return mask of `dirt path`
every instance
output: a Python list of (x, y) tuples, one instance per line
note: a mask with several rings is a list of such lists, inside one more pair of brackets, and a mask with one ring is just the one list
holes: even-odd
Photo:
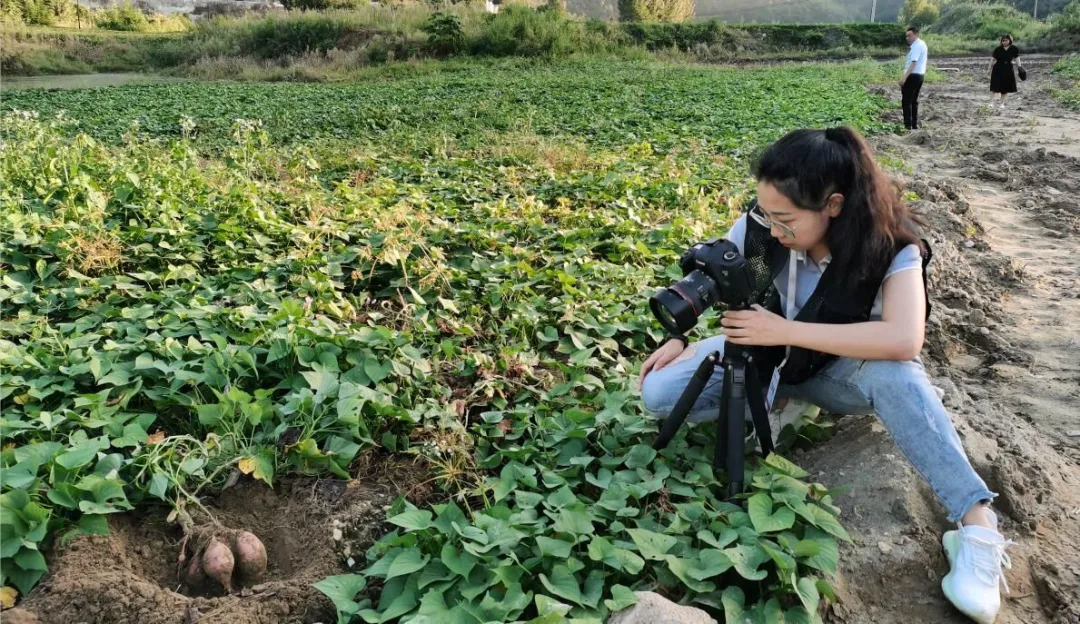
[(998, 329), (1010, 343), (1028, 352), (1033, 360), (1026, 371), (994, 366), (994, 376), (1015, 389), (1005, 398), (1017, 414), (1028, 414), (1038, 429), (1075, 453), (1080, 440), (1068, 434), (1080, 429), (1080, 209), (1080, 114), (1064, 110), (1046, 94), (1051, 59), (1038, 58), (1027, 61), (1034, 77), (1005, 111), (990, 111), (974, 80), (982, 66), (972, 61), (948, 63), (961, 70), (958, 76), (930, 92), (931, 134), (944, 138), (946, 158), (924, 145), (910, 157), (918, 172), (938, 179), (951, 178), (967, 185), (966, 196), (985, 232), (984, 239), (994, 251), (1010, 259), (1022, 274), (1022, 284), (1010, 290), (1004, 305), (1005, 319)]
[[(1031, 75), (1005, 113), (987, 107), (986, 62), (981, 59), (944, 59), (937, 66), (951, 69), (945, 81), (924, 86), (922, 103), (923, 130), (903, 137), (886, 137), (877, 141), (879, 151), (904, 159), (909, 190), (919, 195), (913, 206), (929, 221), (935, 256), (931, 278), (935, 308), (930, 322), (928, 367), (950, 411), (976, 469), (1000, 496), (996, 502), (1005, 535), (1018, 543), (1010, 551), (1014, 568), (1006, 574), (1012, 590), (997, 621), (1004, 624), (1080, 623), (1080, 239), (1080, 115), (1064, 110), (1048, 96), (1052, 58), (1030, 57), (1024, 62)], [(857, 543), (842, 554), (844, 603), (834, 607), (833, 620), (850, 623), (968, 622), (944, 600), (938, 585), (948, 568), (940, 549), (940, 532), (949, 528), (941, 508), (873, 418), (844, 419), (834, 440), (798, 459), (829, 485), (850, 487), (840, 502)]]

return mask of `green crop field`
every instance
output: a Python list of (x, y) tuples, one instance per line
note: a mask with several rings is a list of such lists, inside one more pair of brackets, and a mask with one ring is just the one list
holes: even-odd
[(1080, 110), (1080, 55), (1073, 54), (1065, 57), (1056, 62), (1052, 70), (1061, 77), (1066, 84), (1060, 89), (1052, 89), (1053, 94), (1066, 106), (1076, 110)]
[(42, 551), (79, 533), (103, 532), (110, 514), (152, 505), (189, 506), (218, 489), (234, 469), (272, 485), (293, 474), (353, 478), (353, 461), (375, 452), (418, 458), (435, 488), (424, 500), (399, 500), (388, 515), (392, 530), (371, 547), (360, 573), (333, 577), (316, 586), (334, 601), (341, 622), (595, 621), (634, 601), (633, 589), (656, 587), (733, 620), (815, 622), (837, 567), (838, 541), (847, 538), (828, 493), (782, 457), (748, 464), (752, 492), (742, 507), (722, 501), (706, 427), (681, 436), (660, 454), (649, 446), (655, 428), (636, 399), (636, 368), (662, 334), (648, 313), (647, 296), (679, 275), (674, 262), (689, 243), (723, 233), (752, 188), (745, 165), (756, 149), (794, 127), (848, 124), (868, 132), (886, 129), (876, 116), (885, 104), (861, 87), (883, 70), (871, 63), (736, 70), (624, 62), (505, 63), (394, 71), (357, 85), (182, 83), (66, 91), (16, 91), (4, 93), (0, 169), (0, 386), (2, 436), (3, 583), (25, 595), (47, 570)]

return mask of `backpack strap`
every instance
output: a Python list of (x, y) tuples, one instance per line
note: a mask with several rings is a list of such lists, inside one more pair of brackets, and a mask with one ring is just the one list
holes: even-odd
[(925, 315), (928, 320), (931, 310), (931, 303), (929, 297), (928, 266), (932, 259), (933, 255), (932, 249), (928, 240), (924, 238), (921, 240), (924, 251), (922, 258), (922, 268), (924, 292), (925, 304)]

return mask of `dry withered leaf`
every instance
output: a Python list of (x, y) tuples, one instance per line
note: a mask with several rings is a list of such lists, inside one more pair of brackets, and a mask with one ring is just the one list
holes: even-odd
[(13, 587), (5, 586), (0, 589), (0, 608), (9, 609), (14, 607), (18, 593)]
[(252, 474), (256, 468), (256, 462), (254, 458), (249, 456), (241, 459), (238, 463), (238, 468), (243, 474), (248, 475)]

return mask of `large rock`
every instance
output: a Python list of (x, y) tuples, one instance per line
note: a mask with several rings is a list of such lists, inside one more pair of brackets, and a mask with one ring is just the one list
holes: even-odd
[(637, 604), (614, 614), (608, 619), (608, 624), (716, 624), (716, 620), (700, 609), (679, 605), (653, 592), (645, 592), (639, 591), (635, 593), (638, 599)]

